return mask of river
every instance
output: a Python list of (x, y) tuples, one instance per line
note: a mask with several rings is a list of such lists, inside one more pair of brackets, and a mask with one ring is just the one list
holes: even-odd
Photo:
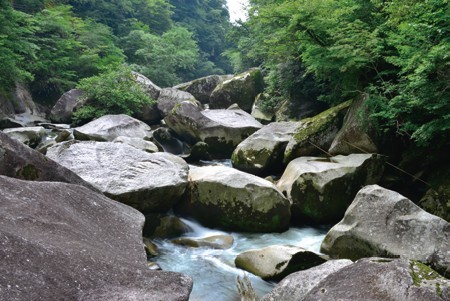
[[(308, 227), (292, 228), (282, 233), (270, 233), (264, 234), (227, 232), (205, 228), (193, 221), (182, 220), (194, 230), (184, 236), (198, 238), (221, 234), (233, 235), (234, 241), (232, 248), (225, 250), (219, 250), (207, 248), (192, 248), (176, 245), (167, 240), (157, 240), (153, 242), (158, 246), (160, 255), (153, 260), (160, 265), (163, 270), (180, 272), (193, 277), (194, 285), (190, 298), (191, 301), (224, 301), (239, 300), (236, 285), (236, 276), (243, 276), (243, 271), (234, 267), (234, 259), (239, 253), (251, 249), (256, 249), (278, 244), (299, 246), (311, 251), (319, 252), (320, 245), (329, 227), (315, 228)], [(260, 297), (271, 290), (276, 284), (264, 281), (258, 277), (248, 274), (254, 288)]]

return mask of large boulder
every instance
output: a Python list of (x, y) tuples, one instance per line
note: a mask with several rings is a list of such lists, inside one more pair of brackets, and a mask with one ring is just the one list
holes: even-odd
[(193, 281), (188, 277), (174, 272), (150, 271), (146, 266), (146, 257), (142, 243), (141, 233), (144, 220), (144, 216), (132, 208), (111, 200), (82, 186), (60, 183), (24, 181), (0, 176), (0, 259), (0, 268), (2, 272), (0, 276), (0, 299), (5, 300), (188, 300)]
[(275, 185), (266, 180), (228, 167), (217, 166), (191, 168), (189, 175), (189, 185), (181, 202), (175, 207), (176, 211), (184, 215), (192, 217), (204, 225), (215, 228), (220, 228), (234, 231), (265, 232), (283, 231), (288, 229), (290, 218), (290, 203), (281, 193)]
[(193, 95), (187, 92), (183, 91), (173, 88), (165, 88), (161, 90), (161, 91), (157, 101), (157, 107), (163, 117), (167, 116), (174, 107), (184, 101), (188, 101), (197, 106), (201, 108), (201, 104), (195, 99)]
[(262, 298), (262, 301), (299, 301), (313, 288), (322, 280), (329, 275), (334, 273), (346, 266), (354, 263), (350, 260), (346, 259), (340, 260), (330, 260), (320, 265), (293, 273), (284, 278), (273, 290)]
[(26, 127), (12, 128), (4, 129), (3, 132), (12, 138), (13, 138), (33, 148), (37, 146), (41, 141), (44, 137), (46, 133), (44, 128), (40, 126), (36, 127)]
[(66, 123), (71, 123), (73, 114), (75, 110), (86, 102), (86, 99), (83, 97), (85, 93), (79, 89), (72, 89), (63, 94), (58, 100), (51, 110), (49, 117), (53, 122)]
[(282, 171), (283, 165), (283, 158), (286, 146), (294, 134), (303, 124), (300, 122), (274, 122), (260, 129), (239, 144), (234, 151), (231, 158), (233, 166), (234, 167), (240, 170), (254, 174), (268, 174)]
[(191, 94), (199, 101), (203, 104), (206, 104), (210, 102), (210, 96), (213, 91), (220, 83), (233, 77), (232, 75), (212, 75), (204, 77), (192, 81), (180, 84), (173, 88), (187, 92)]
[(364, 103), (365, 97), (363, 96), (353, 100), (344, 118), (343, 125), (335, 137), (328, 152), (333, 155), (346, 155), (354, 153), (379, 153), (378, 148), (374, 141), (374, 130), (372, 125), (368, 121), (368, 111)]
[[(319, 300), (328, 301), (344, 300), (361, 301), (384, 301), (388, 300), (395, 301), (442, 301), (449, 300), (450, 296), (450, 281), (423, 264), (415, 261), (404, 259), (366, 258), (360, 260), (355, 263), (342, 268), (323, 279), (301, 298), (294, 300), (301, 301), (315, 301)], [(292, 300), (290, 299), (277, 299), (280, 300)]]
[(148, 153), (125, 144), (106, 142), (98, 142), (88, 141), (84, 142), (70, 141), (59, 144), (48, 149), (47, 156), (73, 171), (86, 181), (96, 187), (106, 195), (116, 200), (134, 207), (143, 212), (167, 212), (179, 199), (187, 186), (188, 167), (187, 163), (175, 155), (164, 153)]
[(132, 75), (135, 77), (135, 81), (140, 84), (144, 91), (147, 96), (154, 100), (157, 100), (159, 96), (162, 89), (151, 81), (151, 80), (146, 77), (138, 72), (132, 71)]
[(49, 181), (70, 183), (84, 186), (91, 189), (96, 190), (94, 187), (86, 182), (73, 172), (57, 163), (35, 150), (28, 147), (17, 140), (11, 138), (0, 130), (0, 175), (32, 181)]
[(263, 91), (263, 77), (260, 70), (256, 68), (249, 70), (223, 82), (218, 85), (211, 94), (210, 99), (210, 109), (224, 109), (235, 103), (237, 103), (245, 112), (251, 112), (253, 104), (257, 95)]
[(338, 222), (344, 215), (347, 208), (360, 188), (365, 185), (377, 183), (381, 177), (384, 169), (384, 160), (380, 155), (372, 154), (354, 154), (347, 156), (337, 156), (329, 158), (311, 157), (304, 157), (298, 158), (290, 162), (277, 184), (278, 188), (279, 187), (292, 203), (291, 209), (294, 223), (299, 223), (309, 222), (322, 224)]
[(308, 251), (300, 247), (294, 246), (274, 245), (260, 249), (249, 250), (239, 254), (235, 260), (236, 267), (243, 269), (266, 280), (279, 280), (292, 273), (300, 270), (304, 270), (316, 266), (325, 262), (325, 259), (313, 252)]
[(73, 133), (76, 139), (81, 140), (108, 141), (112, 141), (119, 136), (145, 138), (150, 136), (151, 127), (143, 122), (124, 114), (119, 115), (106, 115), (96, 119), (80, 127), (74, 128)]
[(351, 102), (348, 101), (331, 108), (313, 117), (307, 118), (302, 120), (303, 126), (299, 128), (290, 140), (286, 148), (284, 156), (284, 162), (287, 163), (298, 157), (316, 155), (323, 155), (325, 150), (328, 150), (340, 128), (344, 117)]
[(176, 133), (188, 142), (192, 144), (199, 141), (202, 141), (208, 144), (208, 151), (212, 156), (229, 158), (236, 146), (246, 138), (263, 126), (249, 114), (234, 106), (226, 110), (202, 110), (197, 106), (189, 102), (183, 102), (174, 108), (168, 116), (164, 119), (168, 126)]
[(321, 245), (321, 251), (333, 257), (355, 259), (372, 256), (399, 256), (432, 264), (437, 270), (450, 272), (450, 240), (449, 236), (450, 230), (450, 224), (444, 220), (428, 213), (418, 207), (408, 199), (394, 191), (388, 190), (376, 185), (369, 185), (359, 191), (353, 202), (347, 210), (343, 219), (329, 231)]

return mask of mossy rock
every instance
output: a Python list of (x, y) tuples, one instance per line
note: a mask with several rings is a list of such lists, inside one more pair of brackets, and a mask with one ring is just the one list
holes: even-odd
[(316, 155), (324, 155), (329, 148), (339, 130), (342, 125), (343, 119), (352, 101), (347, 101), (329, 109), (315, 116), (301, 120), (303, 127), (299, 128), (287, 145), (284, 156), (284, 162), (287, 163), (298, 157)]

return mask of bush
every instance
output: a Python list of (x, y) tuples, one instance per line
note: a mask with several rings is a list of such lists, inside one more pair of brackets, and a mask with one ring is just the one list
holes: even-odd
[(140, 111), (144, 105), (151, 105), (156, 101), (146, 95), (141, 85), (138, 83), (130, 68), (126, 66), (121, 66), (116, 69), (104, 72), (97, 76), (82, 79), (76, 87), (85, 92), (86, 104), (79, 108), (73, 115), (73, 124), (78, 125), (108, 114), (120, 114), (133, 115)]

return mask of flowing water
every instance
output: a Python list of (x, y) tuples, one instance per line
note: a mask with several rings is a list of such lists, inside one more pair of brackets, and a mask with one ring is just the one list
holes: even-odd
[[(195, 283), (190, 297), (191, 301), (226, 301), (239, 300), (236, 287), (236, 277), (244, 275), (244, 271), (234, 267), (234, 259), (239, 253), (251, 249), (256, 249), (277, 244), (299, 246), (315, 252), (319, 252), (319, 247), (329, 227), (313, 228), (309, 227), (297, 228), (292, 228), (283, 233), (273, 233), (265, 234), (225, 232), (206, 228), (192, 221), (182, 220), (194, 230), (184, 236), (200, 238), (220, 234), (228, 234), (233, 236), (234, 242), (232, 248), (225, 250), (217, 250), (203, 247), (199, 248), (192, 248), (176, 245), (167, 240), (158, 240), (154, 242), (158, 245), (160, 254), (155, 260), (163, 270), (180, 272), (191, 276)], [(258, 277), (248, 274), (254, 288), (260, 297), (271, 290), (276, 284), (264, 281)]]

